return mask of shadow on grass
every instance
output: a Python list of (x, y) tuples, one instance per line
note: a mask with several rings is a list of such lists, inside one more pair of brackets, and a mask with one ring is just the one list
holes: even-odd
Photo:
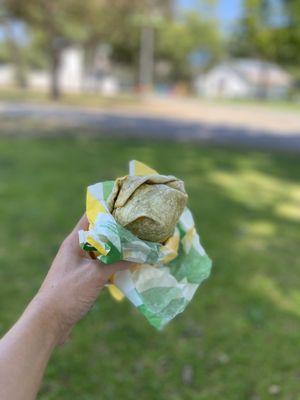
[[(77, 108), (49, 105), (18, 103), (6, 103), (0, 108), (2, 125), (6, 125), (6, 132), (18, 136), (31, 136), (48, 135), (55, 136), (63, 134), (75, 135), (85, 130), (89, 135), (139, 138), (149, 138), (155, 140), (167, 139), (182, 142), (190, 141), (217, 145), (232, 146), (259, 149), (274, 149), (272, 150), (300, 152), (300, 128), (288, 131), (272, 129), (254, 128), (243, 125), (227, 124), (214, 124), (197, 121), (186, 121), (181, 119), (176, 114), (171, 118), (158, 117), (143, 115), (138, 112), (129, 113), (116, 111), (110, 112), (102, 110), (94, 111)], [(21, 129), (15, 130), (15, 120), (19, 123)], [(66, 126), (64, 132), (57, 127)], [(29, 129), (37, 126), (39, 129)], [(39, 128), (43, 123), (43, 130)]]

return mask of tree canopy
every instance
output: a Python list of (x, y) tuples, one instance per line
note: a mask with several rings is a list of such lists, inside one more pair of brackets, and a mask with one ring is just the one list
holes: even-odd
[(242, 17), (232, 35), (230, 42), (230, 51), (233, 55), (238, 56), (256, 57), (267, 60), (274, 61), (286, 66), (300, 65), (300, 4), (299, 0), (244, 0)]
[[(87, 55), (93, 53), (101, 43), (109, 44), (112, 50), (111, 54), (114, 60), (129, 64), (136, 69), (138, 64), (141, 32), (144, 26), (150, 25), (154, 31), (155, 39), (155, 56), (159, 59), (169, 62), (172, 67), (172, 76), (176, 78), (188, 78), (190, 72), (189, 67), (189, 56), (194, 52), (208, 52), (211, 60), (215, 60), (220, 52), (220, 37), (216, 23), (213, 19), (202, 18), (197, 12), (185, 14), (180, 18), (173, 13), (173, 0), (88, 0), (84, 1), (74, 0), (3, 0), (1, 10), (6, 19), (23, 21), (27, 25), (30, 42), (27, 47), (26, 61), (34, 65), (42, 65), (48, 64), (52, 77), (51, 93), (53, 97), (57, 97), (60, 92), (58, 77), (61, 53), (64, 48), (71, 44), (79, 44), (85, 47)], [(204, 5), (212, 2), (203, 0)], [(2, 51), (3, 57), (6, 52)]]
[(198, 13), (190, 12), (184, 15), (181, 19), (170, 21), (162, 20), (159, 24), (157, 30), (157, 42), (156, 53), (157, 57), (169, 61), (172, 66), (173, 74), (174, 78), (182, 78), (189, 74), (190, 68), (188, 61), (191, 55), (196, 52), (204, 52), (208, 54), (211, 62), (216, 61), (222, 52), (221, 37), (215, 21), (201, 18)]

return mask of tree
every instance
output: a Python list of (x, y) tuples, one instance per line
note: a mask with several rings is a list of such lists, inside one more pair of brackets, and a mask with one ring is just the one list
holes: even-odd
[[(106, 3), (102, 9), (97, 8), (93, 2), (98, 0), (89, 0), (89, 10), (85, 18), (88, 26), (88, 33), (85, 45), (88, 54), (92, 57), (100, 42), (105, 42), (111, 44), (112, 53), (111, 55), (113, 60), (130, 66), (137, 71), (140, 65), (138, 61), (142, 58), (148, 64), (152, 64), (152, 55), (148, 54), (150, 50), (142, 39), (144, 37), (142, 33), (146, 31), (153, 37), (156, 24), (155, 20), (161, 16), (172, 18), (173, 0), (112, 0)], [(142, 53), (145, 57), (139, 57)]]
[(16, 21), (14, 21), (12, 17), (2, 3), (0, 3), (0, 22), (3, 34), (3, 37), (1, 45), (1, 53), (0, 58), (5, 62), (9, 61), (13, 63), (15, 71), (15, 77), (17, 85), (21, 87), (24, 87), (26, 83), (25, 78), (25, 54), (23, 46), (19, 43), (16, 37), (15, 31)]
[(80, 40), (84, 35), (84, 28), (81, 23), (82, 19), (82, 14), (84, 10), (84, 2), (68, 0), (28, 0), (24, 1), (12, 0), (4, 0), (4, 5), (10, 17), (24, 21), (30, 30), (39, 32), (42, 45), (46, 51), (48, 57), (49, 67), (51, 75), (51, 83), (50, 94), (53, 99), (57, 99), (61, 92), (58, 77), (59, 68), (61, 60), (61, 54), (64, 47), (75, 40)]
[(92, 59), (100, 43), (107, 43), (111, 45), (112, 51), (112, 58), (117, 61), (129, 64), (134, 64), (137, 58), (139, 39), (139, 29), (135, 22), (135, 15), (143, 10), (144, 4), (144, 0), (111, 0), (109, 1), (89, 0), (86, 5), (85, 13), (83, 17), (83, 22), (86, 27), (85, 37), (83, 43), (89, 58)]
[[(274, 61), (286, 66), (291, 66), (300, 63), (300, 0), (244, 0), (244, 8), (242, 17), (239, 21), (237, 28), (233, 33), (230, 42), (230, 51), (232, 55), (239, 56), (254, 57), (267, 60)], [(280, 13), (276, 12), (279, 8)]]
[(154, 78), (154, 54), (156, 34), (156, 29), (161, 19), (164, 18), (170, 21), (173, 14), (173, 1), (169, 0), (146, 0), (143, 13), (139, 15), (137, 21), (140, 27), (139, 66), (139, 77), (138, 82), (140, 91), (145, 91), (152, 90)]
[(250, 57), (262, 59), (274, 59), (275, 55), (274, 30), (272, 26), (272, 9), (273, 5), (271, 0), (245, 0), (244, 3), (242, 16), (238, 23), (237, 28), (233, 33), (230, 42), (230, 51), (234, 56), (245, 57)]
[(78, 0), (4, 0), (7, 9), (12, 17), (26, 22), (33, 36), (38, 38), (40, 49), (43, 48), (48, 59), (51, 76), (51, 97), (55, 99), (59, 97), (61, 92), (59, 82), (58, 75), (62, 52), (65, 47), (73, 43), (80, 43), (87, 51), (87, 56), (92, 58), (100, 43), (108, 43), (112, 45), (113, 51), (113, 57), (132, 62), (137, 54), (139, 38), (139, 29), (134, 23), (134, 15), (144, 10), (147, 0), (88, 0), (84, 1)]
[(172, 78), (176, 80), (184, 79), (188, 79), (190, 75), (189, 58), (195, 52), (207, 54), (211, 63), (215, 62), (219, 57), (222, 51), (222, 46), (221, 37), (216, 22), (210, 19), (202, 19), (198, 13), (194, 12), (188, 12), (180, 19), (171, 21), (163, 20), (158, 27), (157, 34), (157, 43), (156, 54), (159, 59), (166, 60), (170, 62), (172, 66)]
[(284, 16), (282, 24), (275, 30), (274, 38), (276, 45), (277, 50), (276, 55), (276, 60), (281, 63), (287, 66), (298, 66), (299, 69), (300, 61), (300, 5), (299, 0), (280, 0), (282, 11)]
[[(220, 49), (220, 38), (214, 21), (201, 19), (197, 14), (187, 14), (181, 19), (173, 17), (173, 0), (28, 0), (24, 1), (16, 0), (2, 0), (8, 16), (12, 19), (17, 19), (26, 23), (31, 40), (28, 46), (28, 61), (32, 64), (41, 64), (46, 58), (51, 74), (51, 84), (50, 93), (53, 99), (58, 98), (61, 92), (59, 81), (59, 68), (63, 49), (72, 43), (80, 44), (84, 47), (88, 58), (92, 60), (100, 43), (106, 43), (110, 45), (112, 50), (112, 58), (116, 61), (129, 64), (134, 67), (138, 67), (141, 32), (149, 27), (149, 20), (155, 18), (155, 24), (151, 26), (155, 55), (160, 58), (168, 60), (173, 66), (173, 77), (178, 78), (188, 75), (188, 58), (190, 53), (194, 51), (206, 51), (211, 55), (211, 59), (215, 58)], [(147, 64), (150, 59), (147, 55)]]

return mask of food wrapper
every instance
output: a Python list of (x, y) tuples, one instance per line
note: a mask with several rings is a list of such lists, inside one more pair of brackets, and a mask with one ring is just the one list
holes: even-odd
[[(155, 328), (160, 329), (185, 309), (200, 284), (209, 276), (212, 263), (200, 243), (199, 236), (195, 228), (193, 217), (189, 209), (185, 208), (176, 227), (173, 235), (163, 244), (142, 240), (117, 223), (109, 211), (107, 204), (107, 200), (114, 186), (114, 181), (106, 181), (89, 186), (87, 190), (86, 212), (89, 223), (89, 231), (79, 231), (79, 239), (81, 247), (85, 250), (93, 253), (103, 264), (110, 264), (120, 260), (126, 260), (135, 263), (129, 269), (115, 273), (108, 288), (115, 299), (120, 300), (125, 296), (130, 300)], [(157, 174), (156, 171), (137, 161), (133, 160), (129, 164), (129, 174), (139, 176)]]

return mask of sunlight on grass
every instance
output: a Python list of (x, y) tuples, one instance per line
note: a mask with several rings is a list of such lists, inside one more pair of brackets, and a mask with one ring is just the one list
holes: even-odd
[(232, 173), (219, 171), (213, 171), (209, 174), (211, 181), (226, 190), (234, 200), (237, 200), (250, 206), (258, 206), (256, 205), (264, 206), (272, 204), (277, 198), (282, 196), (282, 185), (286, 182), (282, 182), (277, 178), (272, 177), (255, 170), (237, 170)]
[(297, 203), (281, 203), (277, 205), (276, 204), (275, 211), (279, 216), (284, 217), (293, 221), (300, 221), (300, 206), (299, 202)]
[(266, 238), (270, 238), (276, 234), (276, 226), (274, 223), (267, 221), (263, 220), (259, 220), (257, 221), (251, 221), (246, 224), (247, 232), (249, 235), (258, 236)]
[(254, 220), (250, 219), (242, 222), (236, 222), (238, 235), (236, 242), (237, 246), (244, 249), (248, 249), (248, 251), (265, 253), (269, 247), (270, 243), (274, 243), (278, 237), (278, 232), (279, 228), (277, 224), (272, 221), (264, 220)]
[(275, 281), (275, 280), (265, 274), (261, 273), (254, 276), (250, 282), (251, 288), (261, 296), (266, 298), (270, 301), (277, 307), (284, 311), (287, 311), (299, 317), (300, 317), (300, 290), (290, 289), (287, 291), (283, 291)]
[(300, 220), (300, 185), (261, 172), (256, 170), (248, 170), (238, 170), (233, 172), (213, 171), (209, 174), (209, 178), (212, 182), (225, 190), (228, 195), (234, 200), (244, 204), (252, 208), (263, 208), (268, 207), (276, 214), (281, 217), (290, 219), (295, 221)]
[(299, 185), (296, 187), (291, 189), (290, 194), (291, 198), (295, 201), (299, 202), (300, 204), (300, 185)]

